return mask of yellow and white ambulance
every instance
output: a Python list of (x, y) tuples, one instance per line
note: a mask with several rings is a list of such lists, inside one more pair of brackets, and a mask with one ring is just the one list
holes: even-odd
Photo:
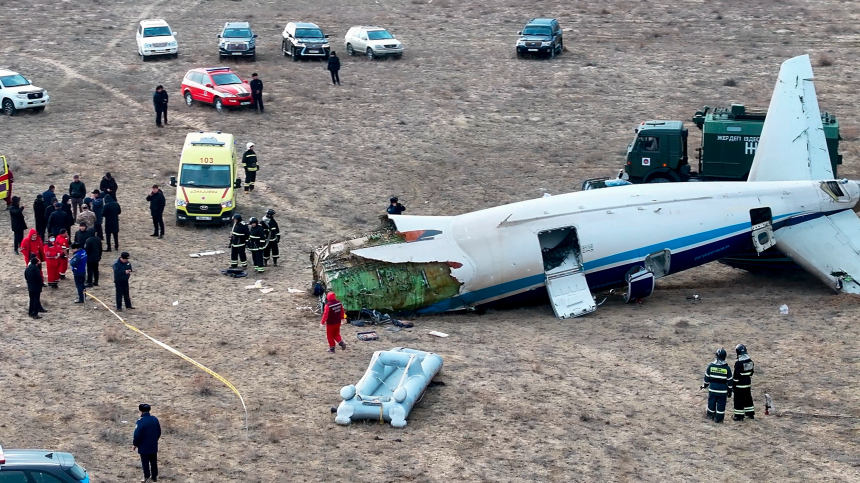
[(7, 200), (7, 204), (11, 199), (11, 193), (13, 176), (8, 166), (5, 156), (0, 156), (0, 198)]
[(177, 188), (175, 200), (177, 223), (223, 224), (231, 222), (236, 203), (236, 189), (240, 188), (241, 182), (237, 177), (237, 166), (234, 135), (220, 132), (208, 132), (188, 133), (181, 154), (178, 177), (170, 177), (170, 185)]

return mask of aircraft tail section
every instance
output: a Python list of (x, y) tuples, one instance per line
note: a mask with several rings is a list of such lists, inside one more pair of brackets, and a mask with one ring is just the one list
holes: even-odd
[(780, 70), (749, 176), (748, 181), (780, 181), (825, 180), (834, 178), (813, 82), (813, 74), (809, 56), (803, 55), (784, 61)]

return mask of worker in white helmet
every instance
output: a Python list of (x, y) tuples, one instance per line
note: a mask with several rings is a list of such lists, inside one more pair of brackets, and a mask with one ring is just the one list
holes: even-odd
[(243, 155), (242, 162), (242, 166), (245, 171), (245, 184), (244, 191), (246, 192), (253, 191), (258, 167), (257, 156), (254, 150), (255, 146), (253, 142), (248, 142), (246, 146), (247, 149)]

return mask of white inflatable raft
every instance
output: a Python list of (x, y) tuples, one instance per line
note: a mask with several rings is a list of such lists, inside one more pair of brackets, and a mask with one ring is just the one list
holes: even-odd
[(401, 428), (406, 426), (406, 418), (442, 365), (442, 359), (438, 354), (405, 348), (395, 348), (385, 351), (375, 351), (367, 371), (357, 384), (343, 387), (340, 392), (343, 399), (337, 410), (336, 424), (349, 425), (353, 419), (375, 419), (388, 422), (394, 427)]

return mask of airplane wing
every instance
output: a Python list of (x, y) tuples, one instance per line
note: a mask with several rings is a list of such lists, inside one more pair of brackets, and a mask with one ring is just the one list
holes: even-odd
[(860, 218), (850, 209), (833, 215), (816, 218), (803, 223), (778, 229), (775, 233), (776, 247), (808, 272), (814, 275), (837, 292), (860, 294), (860, 229)]
[(813, 81), (813, 74), (809, 56), (803, 55), (788, 60), (783, 63), (780, 70), (749, 176), (748, 181), (774, 181), (823, 180), (834, 179)]

